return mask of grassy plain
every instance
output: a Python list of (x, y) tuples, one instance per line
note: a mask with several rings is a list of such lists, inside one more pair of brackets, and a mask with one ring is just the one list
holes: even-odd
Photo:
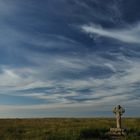
[[(0, 140), (101, 140), (106, 139), (106, 140), (110, 139), (106, 134), (109, 130), (110, 127), (115, 127), (116, 123), (115, 124), (115, 119), (111, 118), (42, 118), (40, 119), (0, 119)], [(118, 139), (125, 140), (140, 140), (140, 118), (124, 118), (123, 121), (123, 127), (127, 129), (127, 131), (128, 135)]]

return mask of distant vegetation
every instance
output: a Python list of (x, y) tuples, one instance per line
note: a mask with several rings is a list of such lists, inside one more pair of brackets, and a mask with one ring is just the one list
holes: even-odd
[[(105, 139), (108, 140), (110, 139), (108, 135), (105, 134), (109, 131), (110, 126), (111, 127), (115, 127), (116, 125), (115, 119), (109, 118), (91, 118), (86, 119), (72, 118), (71, 119), (65, 118), (53, 118), (49, 119), (0, 119), (0, 140), (101, 140)], [(140, 118), (127, 118), (123, 119), (123, 124), (124, 128), (127, 128), (127, 131), (128, 135), (121, 138), (119, 139), (124, 140), (140, 140)]]

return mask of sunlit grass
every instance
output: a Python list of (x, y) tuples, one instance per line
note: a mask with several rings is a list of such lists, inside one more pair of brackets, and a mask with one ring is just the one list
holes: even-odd
[[(47, 118), (45, 119), (1, 119), (0, 122), (0, 140), (81, 140), (92, 139), (92, 140), (96, 139), (105, 138), (104, 137), (107, 131), (108, 132), (110, 127), (115, 127), (116, 124), (115, 119), (111, 118), (85, 118), (87, 119), (77, 118), (50, 118), (52, 119)], [(128, 133), (129, 134), (121, 139), (134, 140), (140, 139), (140, 118), (126, 118), (124, 119), (123, 120), (123, 127), (127, 129)]]

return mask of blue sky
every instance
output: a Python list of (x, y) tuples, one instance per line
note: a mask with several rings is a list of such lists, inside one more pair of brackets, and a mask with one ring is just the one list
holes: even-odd
[(139, 116), (140, 92), (140, 17), (139, 0), (23, 0), (1, 0), (0, 3), (0, 85), (0, 117), (78, 117), (113, 116), (111, 110), (115, 105), (120, 104), (126, 109), (125, 116)]

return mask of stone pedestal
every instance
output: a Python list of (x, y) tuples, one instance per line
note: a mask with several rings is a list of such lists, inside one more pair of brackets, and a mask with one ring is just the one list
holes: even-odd
[(122, 136), (126, 135), (125, 130), (126, 129), (116, 128), (110, 128), (109, 134), (113, 136)]

